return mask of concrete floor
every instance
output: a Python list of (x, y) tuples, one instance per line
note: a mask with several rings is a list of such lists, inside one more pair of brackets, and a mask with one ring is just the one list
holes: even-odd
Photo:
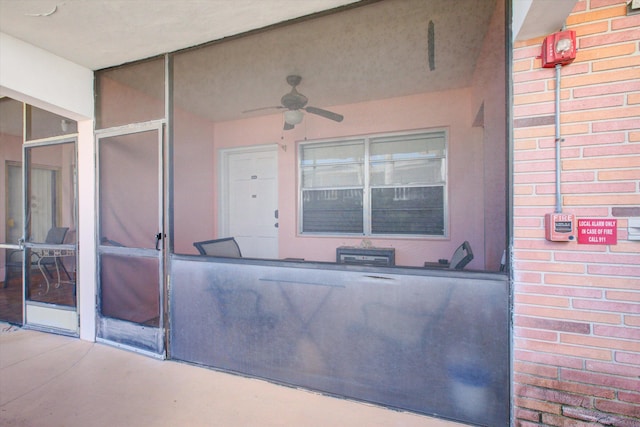
[(351, 426), (454, 427), (460, 424), (347, 400), (334, 398), (307, 391), (276, 385), (265, 381), (232, 375), (171, 361), (162, 361), (103, 345), (72, 338), (21, 329), (0, 322), (0, 426), (88, 427), (101, 426), (261, 426)]

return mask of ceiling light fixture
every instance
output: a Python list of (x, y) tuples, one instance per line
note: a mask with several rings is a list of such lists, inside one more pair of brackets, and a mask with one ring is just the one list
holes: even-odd
[(299, 110), (288, 110), (284, 112), (284, 119), (287, 124), (294, 126), (302, 122), (303, 117), (303, 113)]

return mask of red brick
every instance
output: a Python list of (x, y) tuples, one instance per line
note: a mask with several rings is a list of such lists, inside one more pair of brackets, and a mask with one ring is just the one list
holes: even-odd
[[(595, 399), (594, 406), (600, 410), (609, 413), (622, 415), (632, 417), (640, 418), (640, 405), (635, 405), (631, 404), (600, 399)], [(633, 424), (628, 424), (631, 426)]]
[(573, 101), (566, 101), (562, 102), (561, 107), (562, 112), (583, 110), (604, 108), (620, 106), (624, 105), (624, 95), (616, 95), (612, 96), (606, 96), (590, 98), (583, 98)]
[[(597, 122), (592, 125), (593, 132), (606, 132), (624, 130), (632, 130), (640, 128), (640, 119), (627, 119), (625, 120), (617, 120), (601, 122)], [(640, 112), (640, 110), (631, 112), (629, 113), (633, 115)], [(627, 110), (631, 110), (629, 107)]]
[(633, 69), (623, 70), (605, 71), (592, 74), (572, 76), (566, 77), (561, 80), (561, 87), (566, 88), (579, 87), (592, 85), (605, 84), (616, 82), (637, 80), (638, 76), (638, 71)]
[(586, 369), (590, 371), (606, 374), (629, 377), (631, 378), (636, 377), (636, 378), (640, 377), (640, 367), (637, 367), (628, 365), (624, 365), (617, 363), (607, 363), (592, 361), (586, 361)]
[(633, 154), (640, 154), (640, 144), (621, 144), (617, 145), (610, 145), (602, 147), (585, 147), (583, 151), (584, 156), (588, 157), (595, 156), (619, 156)]
[(549, 173), (519, 173), (515, 175), (514, 180), (514, 184), (531, 183), (536, 183), (555, 182), (555, 173), (551, 172)]
[(623, 157), (607, 158), (566, 159), (562, 161), (562, 170), (576, 170), (587, 169), (591, 170), (598, 169), (629, 168), (640, 167), (640, 156), (621, 156)]
[(624, 418), (614, 414), (606, 414), (599, 411), (591, 410), (583, 408), (569, 407), (563, 407), (563, 415), (580, 420), (589, 421), (593, 421), (595, 426), (632, 427), (638, 427), (636, 421), (625, 417)]
[(538, 364), (547, 365), (555, 368), (558, 367), (564, 367), (580, 369), (584, 366), (584, 361), (580, 358), (551, 354), (546, 354), (527, 351), (519, 350), (514, 351), (514, 359)]
[(531, 283), (541, 283), (542, 277), (543, 276), (539, 273), (523, 272), (514, 272), (514, 279), (520, 281)]
[(624, 68), (628, 68), (637, 67), (640, 63), (640, 57), (635, 56), (633, 57), (628, 57), (620, 58), (605, 60), (598, 61), (592, 64), (592, 71), (595, 72), (610, 70), (615, 70)]
[(556, 263), (554, 262), (547, 263), (543, 262), (528, 262), (524, 261), (522, 262), (516, 262), (515, 268), (531, 271), (555, 272), (576, 273), (585, 273), (585, 266), (581, 264)]
[(595, 325), (594, 328), (594, 335), (607, 337), (614, 338), (619, 338), (623, 339), (636, 340), (640, 342), (640, 328), (618, 327)]
[(546, 91), (546, 85), (544, 81), (538, 81), (534, 82), (526, 82), (515, 84), (513, 89), (514, 95), (529, 93), (542, 92)]
[(545, 388), (526, 386), (521, 385), (521, 386), (517, 388), (516, 393), (521, 396), (553, 403), (567, 404), (573, 406), (589, 407), (591, 405), (591, 401), (590, 397), (586, 396), (573, 394)]
[(640, 404), (640, 393), (635, 393), (620, 391), (619, 393), (618, 391), (618, 396), (619, 400), (626, 402), (638, 404)]
[(517, 384), (527, 384), (544, 388), (560, 390), (572, 393), (604, 398), (607, 399), (611, 399), (615, 398), (615, 390), (608, 388), (575, 382), (570, 382), (548, 379), (540, 377), (536, 377), (518, 373), (515, 375), (514, 382)]
[(613, 19), (611, 22), (611, 26), (612, 30), (616, 30), (630, 28), (635, 28), (640, 27), (640, 14), (635, 14), (637, 15), (632, 15), (621, 18)]
[[(628, 313), (635, 314), (640, 313), (640, 304), (617, 302), (601, 301), (593, 300), (573, 299), (573, 307), (580, 309), (585, 309), (597, 311), (606, 311), (620, 313)], [(640, 351), (640, 346), (638, 350)]]
[[(633, 55), (636, 51), (635, 43), (632, 42), (624, 44), (620, 44), (609, 46), (600, 46), (588, 49), (580, 49), (577, 53), (576, 60), (583, 61), (591, 61), (615, 57), (619, 57), (627, 55)], [(612, 91), (607, 93), (613, 93)]]
[(593, 265), (588, 266), (588, 270), (590, 274), (597, 274), (617, 276), (621, 276), (640, 277), (640, 267), (618, 266), (611, 266)]
[[(533, 116), (550, 115), (554, 114), (555, 110), (554, 103), (540, 103), (538, 104), (529, 104), (515, 105), (513, 108), (513, 113), (514, 117), (526, 117), (528, 118)], [(553, 123), (552, 121), (549, 123)]]
[(629, 170), (607, 171), (598, 171), (598, 179), (601, 180), (636, 180), (640, 179), (640, 168), (635, 170)]
[(550, 413), (554, 413), (559, 414), (561, 410), (561, 406), (557, 404), (552, 404), (547, 402), (543, 402), (533, 399), (524, 398), (520, 397), (516, 397), (515, 402), (518, 407), (528, 408), (527, 409), (540, 411)]
[[(588, 97), (602, 95), (607, 95), (617, 93), (627, 93), (640, 90), (640, 80), (634, 81), (594, 86), (580, 87), (573, 89), (573, 98)], [(635, 45), (631, 44), (633, 51), (635, 51)]]
[(544, 413), (546, 414), (542, 414), (542, 422), (544, 426), (557, 427), (602, 427), (602, 425), (598, 423), (594, 423), (581, 421), (567, 418), (563, 416), (552, 414), (548, 414)]
[(640, 316), (634, 316), (626, 315), (624, 318), (624, 324), (628, 326), (640, 327)]
[(566, 207), (591, 205), (589, 206), (606, 205), (625, 205), (627, 206), (640, 205), (640, 194), (628, 195), (565, 195), (563, 198), (563, 202)]
[(583, 371), (574, 370), (563, 368), (560, 373), (560, 377), (564, 380), (579, 382), (580, 383), (613, 388), (631, 391), (636, 391), (640, 389), (640, 380), (618, 377), (609, 375)]
[(540, 39), (540, 42), (535, 41), (531, 41), (532, 45), (527, 47), (514, 49), (513, 56), (513, 60), (517, 60), (539, 56), (540, 54), (542, 39)]
[(516, 316), (515, 321), (515, 325), (523, 327), (542, 329), (565, 332), (577, 333), (578, 334), (590, 334), (590, 324), (586, 323), (547, 319), (523, 316)]
[(557, 379), (558, 377), (559, 368), (555, 366), (551, 366), (541, 365), (536, 363), (514, 362), (513, 368), (515, 372), (517, 372), (546, 378)]
[(568, 310), (557, 308), (548, 308), (532, 306), (518, 306), (514, 307), (516, 314), (553, 318), (556, 319), (570, 320), (588, 322), (596, 322), (616, 325), (621, 324), (622, 319), (620, 314), (607, 313), (590, 311), (572, 310)]
[(571, 285), (585, 287), (592, 287), (616, 289), (620, 290), (625, 289), (637, 290), (640, 283), (640, 279), (636, 279), (596, 276), (586, 276), (582, 275), (578, 276), (551, 274), (547, 274), (544, 281), (548, 284)]
[(571, 29), (576, 31), (576, 37), (579, 38), (589, 35), (600, 33), (606, 33), (609, 29), (609, 24), (605, 21), (600, 21), (602, 22), (589, 23), (572, 27)]
[(640, 30), (633, 28), (632, 29), (613, 32), (603, 35), (586, 36), (581, 38), (578, 43), (578, 49), (584, 49), (599, 46), (609, 45), (623, 42), (636, 41), (640, 38)]
[[(539, 412), (521, 408), (515, 408), (514, 412), (516, 420), (517, 419), (531, 421), (536, 422), (536, 423), (540, 421), (540, 414)], [(523, 424), (519, 424), (517, 425), (524, 426), (524, 424)]]
[[(561, 194), (577, 194), (600, 193), (636, 193), (636, 184), (633, 182), (609, 183), (593, 183), (573, 184), (565, 183), (561, 185)], [(554, 185), (538, 185), (536, 188), (536, 194), (555, 194), (556, 189)]]
[(634, 353), (616, 352), (615, 358), (616, 362), (624, 363), (633, 364), (640, 366), (640, 353)]
[(517, 285), (516, 288), (517, 292), (542, 294), (567, 296), (585, 298), (602, 298), (603, 291), (596, 289), (572, 287), (566, 287), (543, 285)]
[(518, 173), (527, 172), (536, 172), (547, 171), (551, 170), (551, 171), (555, 170), (555, 162), (550, 160), (551, 161), (522, 162), (518, 164), (516, 168)]
[[(640, 292), (634, 292), (612, 291), (607, 291), (605, 295), (606, 299), (611, 300), (615, 300), (631, 302), (631, 301), (640, 302)], [(631, 259), (637, 259), (634, 255)], [(636, 264), (640, 264), (640, 261), (637, 261)]]
[(554, 332), (544, 331), (534, 329), (518, 328), (517, 327), (513, 329), (513, 336), (525, 339), (531, 339), (540, 341), (557, 342), (558, 340), (558, 333)]
[(609, 350), (598, 348), (590, 348), (581, 346), (561, 344), (515, 338), (515, 342), (517, 343), (516, 348), (547, 353), (566, 355), (585, 358), (586, 359), (607, 360), (611, 360), (612, 356), (611, 351)]
[(622, 0), (591, 0), (590, 3), (590, 8), (593, 10), (598, 8), (607, 7), (615, 5), (620, 5), (621, 1)]
[[(522, 260), (527, 259), (525, 260), (551, 261), (551, 255), (549, 252), (537, 251), (529, 251), (527, 252), (519, 252), (517, 259)], [(542, 220), (538, 220), (532, 219), (532, 224), (533, 222), (537, 228), (541, 227)], [(518, 221), (523, 221), (522, 219)]]
[(640, 265), (640, 255), (627, 255), (611, 254), (589, 253), (567, 252), (556, 252), (553, 258), (557, 261), (575, 262), (594, 263), (617, 264), (636, 264)]

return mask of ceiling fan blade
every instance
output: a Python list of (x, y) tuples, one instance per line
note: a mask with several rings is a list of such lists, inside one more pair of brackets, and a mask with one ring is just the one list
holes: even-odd
[(294, 129), (295, 126), (290, 124), (286, 122), (284, 124), (283, 130), (290, 130)]
[(326, 118), (337, 122), (341, 122), (343, 120), (344, 116), (341, 115), (333, 112), (322, 109), (315, 107), (309, 106), (303, 109), (311, 114), (315, 114)]
[(242, 111), (243, 115), (245, 113), (249, 113), (259, 111), (273, 109), (283, 109), (286, 107), (282, 106), (272, 106), (268, 107), (264, 107), (253, 109)]

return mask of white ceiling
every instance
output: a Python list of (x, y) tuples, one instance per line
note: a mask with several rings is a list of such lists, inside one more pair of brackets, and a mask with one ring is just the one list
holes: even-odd
[[(175, 100), (180, 107), (213, 120), (228, 120), (246, 116), (241, 111), (280, 104), (280, 96), (291, 90), (284, 78), (289, 74), (299, 74), (303, 78), (298, 90), (309, 97), (309, 105), (328, 109), (332, 106), (469, 86), (478, 56), (496, 4), (496, 0), (394, 0), (358, 2), (351, 0), (0, 0), (0, 31), (84, 66), (95, 70), (186, 48), (342, 6), (355, 6), (337, 14), (331, 14), (229, 40), (181, 53), (175, 60)], [(123, 68), (115, 78), (151, 95), (150, 79), (138, 79)], [(427, 48), (429, 21), (433, 21), (435, 30), (435, 70), (429, 69)], [(495, 65), (504, 71), (504, 63)]]
[(104, 68), (181, 49), (318, 12), (357, 2), (356, 0), (124, 0), (0, 0), (0, 31), (93, 70)]

